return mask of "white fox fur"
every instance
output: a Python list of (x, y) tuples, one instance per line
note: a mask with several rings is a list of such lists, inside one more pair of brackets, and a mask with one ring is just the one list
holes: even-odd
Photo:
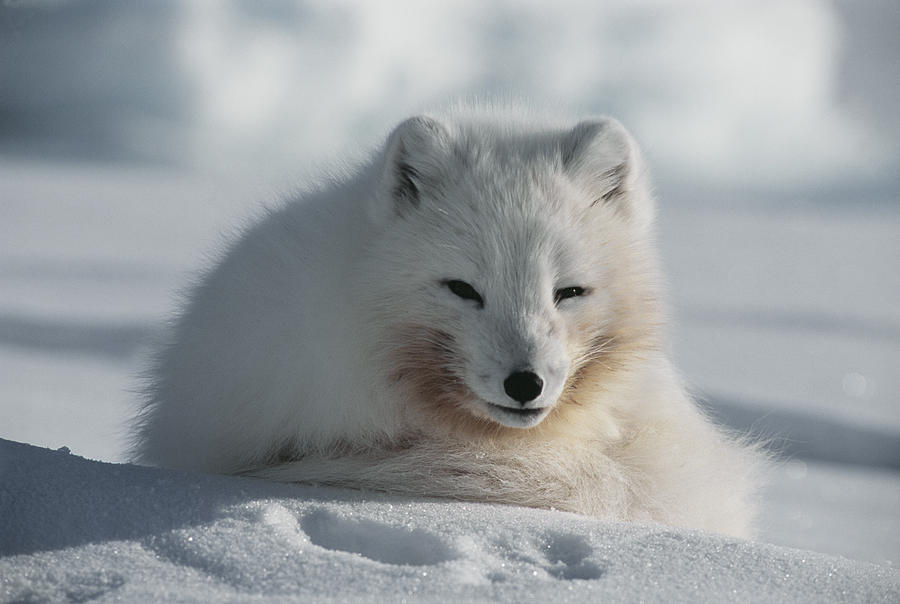
[(136, 461), (174, 467), (385, 491), (561, 509), (615, 519), (655, 521), (742, 536), (751, 534), (758, 459), (756, 451), (723, 435), (698, 412), (663, 353), (661, 287), (652, 232), (654, 210), (637, 147), (622, 126), (607, 117), (574, 122), (535, 120), (528, 115), (484, 109), (412, 118), (399, 125), (373, 160), (350, 176), (286, 204), (247, 231), (196, 287), (150, 371), (145, 404), (134, 425), (134, 456)]

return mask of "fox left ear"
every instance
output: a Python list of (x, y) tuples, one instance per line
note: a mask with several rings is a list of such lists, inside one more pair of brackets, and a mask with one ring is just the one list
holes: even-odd
[(451, 136), (446, 126), (435, 118), (421, 115), (409, 118), (397, 126), (389, 137), (385, 148), (379, 183), (379, 208), (375, 209), (378, 220), (386, 220), (392, 213), (401, 216), (418, 207), (431, 188), (438, 188), (448, 157), (452, 152)]
[(653, 213), (652, 202), (641, 177), (641, 161), (637, 146), (628, 132), (619, 122), (611, 118), (596, 118), (580, 122), (564, 136), (560, 146), (561, 161), (564, 169), (575, 180), (586, 186), (593, 198), (591, 205), (609, 204), (629, 218), (642, 224), (651, 222)]

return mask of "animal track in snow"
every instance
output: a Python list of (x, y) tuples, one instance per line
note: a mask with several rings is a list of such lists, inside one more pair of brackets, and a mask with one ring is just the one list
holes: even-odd
[[(290, 577), (296, 574), (294, 564), (303, 562), (302, 549), (310, 543), (299, 526), (294, 514), (284, 505), (274, 502), (255, 502), (221, 509), (219, 518), (209, 524), (182, 527), (151, 536), (144, 540), (143, 545), (159, 557), (180, 566), (190, 567), (221, 582), (244, 589), (249, 589), (263, 579), (271, 586), (276, 577)], [(248, 559), (258, 559), (260, 554), (244, 547), (234, 547), (234, 543), (244, 542), (249, 534), (255, 534), (256, 546), (268, 552), (281, 551), (286, 554), (276, 563), (264, 568), (248, 563)], [(286, 579), (284, 583), (290, 585), (290, 579)]]
[(549, 533), (543, 540), (541, 549), (547, 564), (544, 568), (552, 576), (558, 579), (569, 580), (589, 580), (602, 578), (606, 570), (596, 563), (588, 559), (593, 552), (593, 548), (587, 539), (579, 535), (560, 533)]
[(301, 520), (300, 525), (313, 544), (328, 549), (354, 553), (378, 562), (397, 565), (433, 565), (459, 558), (458, 552), (438, 537), (421, 529), (407, 529), (386, 524), (368, 519), (358, 519), (342, 517), (326, 509), (319, 509), (307, 513)]
[(575, 533), (551, 530), (503, 537), (493, 540), (491, 548), (501, 563), (485, 576), (492, 582), (518, 581), (525, 577), (545, 580), (593, 580), (602, 578), (606, 573), (605, 565), (596, 560), (596, 551), (587, 538)]

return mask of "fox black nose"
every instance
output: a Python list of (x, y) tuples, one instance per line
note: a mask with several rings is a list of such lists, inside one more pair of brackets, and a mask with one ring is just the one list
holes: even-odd
[(543, 385), (543, 380), (536, 374), (530, 371), (518, 371), (510, 374), (504, 381), (504, 388), (507, 395), (516, 401), (523, 405), (535, 399), (541, 394)]

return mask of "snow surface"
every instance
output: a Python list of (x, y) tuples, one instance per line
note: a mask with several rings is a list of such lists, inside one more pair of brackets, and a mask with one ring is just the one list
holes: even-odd
[(87, 461), (71, 454), (0, 440), (3, 480), (0, 484), (0, 596), (6, 601), (210, 601), (275, 599), (285, 601), (505, 601), (693, 601), (896, 602), (900, 597), (900, 574), (884, 567), (826, 555), (659, 526), (608, 522), (563, 512), (461, 502), (414, 500), (354, 492)]
[[(26, 1), (0, 3), (0, 440), (0, 601), (432, 600), (899, 601), (900, 533), (900, 150), (897, 3), (790, 0), (759, 10), (758, 2), (705, 3), (409, 1), (386, 4), (323, 1), (102, 3)], [(123, 462), (122, 433), (133, 410), (135, 377), (148, 344), (159, 333), (177, 291), (236, 228), (334, 156), (354, 158), (408, 113), (466, 95), (522, 96), (550, 106), (561, 100), (576, 112), (614, 113), (636, 132), (659, 184), (661, 248), (671, 284), (673, 357), (711, 415), (728, 427), (767, 438), (784, 456), (763, 496), (759, 544), (655, 526), (622, 525), (555, 511), (409, 499), (96, 462)]]

